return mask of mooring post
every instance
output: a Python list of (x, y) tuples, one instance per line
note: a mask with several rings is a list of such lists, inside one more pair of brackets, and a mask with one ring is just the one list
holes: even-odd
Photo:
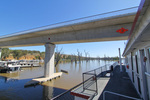
[(44, 63), (45, 61), (44, 68), (44, 75), (45, 77), (49, 77), (54, 74), (54, 63), (55, 49), (55, 44), (52, 44), (49, 43), (45, 44), (45, 59)]

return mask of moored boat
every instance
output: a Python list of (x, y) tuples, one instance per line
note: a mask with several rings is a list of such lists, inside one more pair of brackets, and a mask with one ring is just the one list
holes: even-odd
[(10, 73), (18, 71), (20, 71), (20, 69), (21, 65), (17, 62), (13, 61), (1, 61), (0, 64), (0, 73)]
[(23, 67), (39, 67), (40, 65), (38, 60), (20, 60), (18, 61), (22, 68)]

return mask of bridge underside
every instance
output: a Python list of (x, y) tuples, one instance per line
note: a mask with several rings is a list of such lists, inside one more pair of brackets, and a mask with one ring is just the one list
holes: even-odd
[[(58, 25), (54, 27), (55, 26), (50, 26), (34, 29), (21, 32), (11, 35), (4, 36), (0, 37), (0, 48), (9, 47), (27, 46), (44, 45), (47, 43), (57, 44), (72, 43), (90, 42), (107, 41), (122, 40), (126, 40), (129, 34), (129, 32), (131, 29), (132, 24), (135, 16), (135, 13), (131, 13), (129, 14), (121, 15), (107, 18), (103, 19), (96, 20), (92, 20), (87, 22), (73, 23), (66, 25)], [(128, 30), (128, 31), (122, 34), (121, 34), (117, 32), (116, 31), (121, 28), (129, 29)]]
[[(122, 40), (126, 40), (128, 37), (128, 35), (132, 24), (131, 23), (129, 24), (124, 24), (120, 26), (120, 25), (106, 27), (91, 29), (81, 30), (77, 31), (75, 30), (71, 32), (67, 32), (61, 33), (51, 34), (42, 36), (26, 38), (18, 39), (14, 41), (14, 40), (7, 41), (3, 42), (0, 43), (0, 47), (11, 47), (26, 46), (43, 45), (46, 43), (58, 44), (73, 43), (89, 42), (106, 41)], [(121, 28), (122, 27), (129, 29), (129, 31), (123, 34), (117, 33), (116, 30)]]
[[(84, 22), (59, 25), (49, 26), (31, 30), (26, 31), (18, 33), (11, 35), (4, 36), (0, 37), (0, 48), (10, 47), (29, 46), (41, 45), (45, 45), (45, 69), (44, 74), (45, 72), (45, 77), (49, 77), (53, 75), (54, 73), (54, 58), (55, 44), (75, 43), (88, 42), (108, 41), (121, 40), (125, 40), (128, 38), (129, 32), (131, 29), (132, 24), (135, 16), (135, 13), (129, 13), (131, 14), (127, 14), (100, 19), (88, 21)], [(128, 30), (128, 31), (123, 34), (116, 32), (116, 31), (121, 28), (129, 29)]]

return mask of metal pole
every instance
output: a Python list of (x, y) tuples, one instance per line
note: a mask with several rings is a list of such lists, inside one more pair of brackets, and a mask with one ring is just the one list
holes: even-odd
[(0, 47), (0, 62), (1, 60), (1, 55), (2, 49)]
[(104, 91), (103, 94), (103, 100), (105, 100), (105, 94), (107, 93), (115, 95), (124, 97), (129, 99), (138, 100), (143, 100), (139, 98), (136, 98), (128, 96), (121, 94), (113, 92), (108, 91)]
[(96, 87), (96, 93), (98, 93), (98, 91), (97, 80), (96, 74), (95, 73), (95, 77)]
[(82, 74), (83, 86), (83, 92), (84, 90), (84, 73)]
[(122, 63), (121, 59), (121, 55), (120, 48), (118, 48), (119, 50), (119, 56), (120, 68), (120, 72), (122, 72), (122, 64), (120, 63)]

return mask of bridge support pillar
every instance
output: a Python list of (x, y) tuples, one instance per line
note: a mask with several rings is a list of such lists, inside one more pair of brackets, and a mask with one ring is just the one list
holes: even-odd
[(45, 44), (45, 63), (44, 68), (45, 66), (44, 71), (44, 75), (45, 77), (49, 77), (54, 74), (54, 63), (55, 49), (55, 45), (53, 44), (47, 43), (49, 44)]
[(0, 62), (1, 60), (1, 56), (2, 48), (0, 48)]

